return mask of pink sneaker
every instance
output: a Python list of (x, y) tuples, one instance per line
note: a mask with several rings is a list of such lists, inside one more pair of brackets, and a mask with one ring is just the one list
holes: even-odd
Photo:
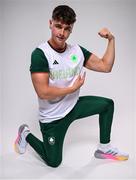
[(18, 130), (18, 135), (15, 141), (14, 146), (16, 152), (20, 154), (24, 154), (25, 153), (27, 144), (28, 144), (26, 140), (26, 136), (29, 132), (30, 134), (30, 130), (28, 126), (29, 125), (24, 124), (20, 126)]
[(121, 152), (116, 148), (111, 147), (110, 149), (104, 152), (104, 151), (97, 149), (94, 154), (95, 157), (101, 159), (110, 159), (124, 161), (124, 160), (128, 160), (129, 156), (127, 153)]

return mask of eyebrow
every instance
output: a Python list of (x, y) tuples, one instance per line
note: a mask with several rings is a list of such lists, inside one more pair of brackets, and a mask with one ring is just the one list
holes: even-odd
[[(59, 23), (53, 23), (56, 25), (63, 26), (63, 24), (58, 22)], [(72, 26), (70, 25), (64, 24), (67, 26), (64, 28), (72, 28)]]

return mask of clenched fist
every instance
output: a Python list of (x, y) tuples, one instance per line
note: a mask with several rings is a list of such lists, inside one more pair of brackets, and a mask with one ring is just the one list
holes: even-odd
[(111, 33), (107, 28), (102, 28), (104, 29), (101, 29), (98, 33), (100, 36), (109, 40), (113, 39), (114, 37)]

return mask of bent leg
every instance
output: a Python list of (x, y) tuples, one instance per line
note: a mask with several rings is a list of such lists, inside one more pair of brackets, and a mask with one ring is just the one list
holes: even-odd
[(114, 109), (114, 103), (112, 99), (104, 98), (105, 97), (91, 96), (82, 96), (84, 97), (80, 97), (76, 105), (72, 111), (71, 110), (70, 116), (71, 114), (71, 119), (75, 120), (81, 118), (87, 117), (93, 115), (99, 114), (99, 118), (100, 136), (100, 143), (109, 143), (110, 141), (111, 128), (112, 124)]
[(57, 167), (61, 164), (62, 160), (62, 153), (64, 137), (67, 129), (65, 123), (63, 124), (61, 123), (62, 121), (67, 122), (64, 117), (63, 119), (51, 122), (52, 123), (40, 123), (41, 130), (43, 138), (43, 142), (38, 139), (32, 134), (30, 133), (26, 138), (27, 141), (30, 145), (40, 156), (46, 163), (48, 165), (52, 167)]
[(46, 153), (43, 142), (41, 141), (31, 133), (30, 132), (26, 138), (26, 140), (29, 144), (40, 156), (45, 162), (47, 161), (46, 154)]
[(41, 130), (43, 138), (43, 145), (46, 152), (46, 162), (49, 166), (53, 167), (57, 167), (61, 164), (62, 158), (62, 151), (63, 137), (61, 137), (60, 138), (59, 133), (57, 129), (58, 124), (60, 120), (57, 121), (56, 121), (49, 123), (40, 123)]

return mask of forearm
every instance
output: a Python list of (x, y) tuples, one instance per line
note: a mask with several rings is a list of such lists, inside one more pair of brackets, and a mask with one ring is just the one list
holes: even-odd
[(70, 86), (66, 87), (60, 87), (54, 86), (50, 84), (49, 83), (49, 74), (47, 73), (32, 73), (31, 78), (32, 76), (32, 81), (34, 86), (35, 92), (36, 90), (37, 96), (41, 99), (45, 99), (49, 100), (54, 99), (58, 97), (62, 97), (68, 94), (70, 94), (74, 92), (80, 88), (84, 83), (85, 77), (85, 72), (84, 75), (81, 77), (80, 75), (76, 77), (76, 78), (72, 84)]
[(105, 65), (107, 73), (108, 72), (110, 72), (113, 66), (115, 58), (115, 39), (113, 35), (108, 41), (108, 43), (106, 51), (102, 59), (102, 60)]
[(73, 92), (74, 92), (74, 89), (71, 87), (67, 87), (61, 88), (53, 86), (50, 86), (46, 87), (44, 91), (41, 93), (39, 97), (42, 99), (47, 99), (48, 100), (55, 99), (55, 98), (64, 96)]

